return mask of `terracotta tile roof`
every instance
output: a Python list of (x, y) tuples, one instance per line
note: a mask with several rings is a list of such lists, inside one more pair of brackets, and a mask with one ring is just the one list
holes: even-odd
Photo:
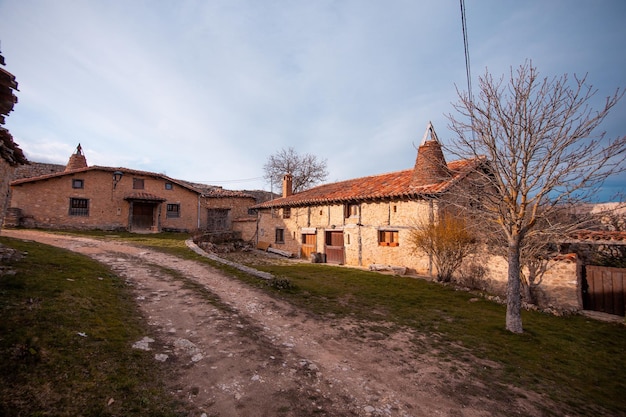
[(70, 175), (74, 175), (78, 173), (93, 171), (103, 171), (112, 173), (116, 171), (121, 171), (126, 175), (147, 176), (155, 178), (160, 178), (173, 183), (197, 193), (200, 195), (201, 191), (193, 187), (187, 182), (171, 178), (166, 175), (152, 172), (129, 169), (130, 168), (118, 167), (92, 166), (90, 167), (80, 168), (72, 170), (52, 173), (35, 177), (26, 178), (15, 180), (10, 183), (12, 185), (17, 185), (45, 180)]
[[(5, 124), (5, 117), (13, 110), (14, 106), (18, 101), (17, 97), (14, 93), (14, 91), (19, 91), (17, 82), (15, 76), (3, 68), (0, 68), (0, 124)], [(0, 53), (0, 65), (5, 65), (3, 56)]]
[(242, 198), (256, 198), (250, 194), (243, 191), (231, 190), (223, 189), (222, 187), (198, 183), (183, 181), (190, 186), (201, 191), (203, 197), (212, 198), (225, 198), (229, 197)]
[(611, 243), (625, 245), (626, 243), (626, 231), (601, 231), (583, 230), (579, 230), (574, 232), (569, 235), (570, 239), (581, 242), (610, 244)]
[(133, 200), (154, 201), (166, 201), (166, 199), (162, 197), (150, 193), (144, 192), (134, 192), (126, 195), (125, 195), (124, 199), (127, 200)]
[(125, 175), (148, 176), (155, 178), (159, 178), (190, 190), (208, 198), (225, 198), (229, 197), (254, 198), (254, 196), (241, 191), (226, 190), (220, 187), (202, 184), (192, 183), (187, 181), (171, 178), (163, 174), (120, 167), (93, 166), (51, 173), (39, 176), (19, 179), (12, 181), (10, 185), (17, 185), (44, 180), (68, 175), (72, 175), (83, 172), (94, 171), (103, 171), (112, 173), (116, 171), (122, 171)]
[(6, 162), (12, 166), (16, 166), (22, 164), (28, 164), (28, 160), (27, 160), (19, 146), (15, 143), (12, 136), (8, 130), (4, 128), (0, 127), (0, 158), (4, 159)]
[(356, 201), (401, 198), (405, 198), (439, 194), (443, 193), (473, 170), (484, 162), (481, 158), (449, 162), (447, 166), (451, 174), (449, 179), (436, 183), (418, 186), (411, 185), (414, 169), (400, 171), (384, 174), (353, 179), (319, 186), (285, 197), (269, 201), (253, 206), (253, 208), (263, 208), (313, 205), (325, 203), (336, 203)]

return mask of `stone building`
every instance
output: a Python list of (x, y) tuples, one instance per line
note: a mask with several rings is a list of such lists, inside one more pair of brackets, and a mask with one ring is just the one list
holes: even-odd
[(447, 199), (454, 196), (453, 190), (464, 182), (481, 164), (481, 160), (463, 160), (446, 163), (434, 128), (429, 124), (412, 169), (322, 185), (292, 195), (290, 174), (284, 177), (282, 197), (255, 206), (258, 211), (258, 240), (279, 249), (307, 258), (313, 253), (319, 253), (326, 262), (364, 267), (372, 265), (389, 265), (400, 266), (418, 273), (427, 273), (432, 270), (428, 257), (415, 256), (409, 244), (409, 235), (417, 222), (436, 218), (441, 204)]
[[(9, 181), (13, 177), (16, 167), (29, 163), (28, 162), (19, 146), (15, 143), (11, 134), (6, 128), (0, 126), (0, 225), (2, 225), (9, 199)], [(13, 109), (17, 99), (14, 93), (17, 89), (18, 85), (15, 77), (3, 68), (0, 67), (0, 125), (4, 125), (5, 118)], [(5, 66), (4, 57), (0, 54), (0, 65)]]
[[(258, 247), (272, 247), (300, 257), (323, 262), (375, 269), (389, 269), (398, 273), (408, 273), (431, 276), (437, 273), (427, 254), (417, 253), (411, 245), (409, 237), (416, 225), (436, 220), (444, 207), (459, 206), (459, 195), (467, 195), (467, 191), (459, 193), (459, 188), (473, 187), (478, 183), (472, 179), (477, 171), (485, 168), (484, 160), (477, 159), (446, 162), (434, 128), (429, 123), (412, 169), (321, 185), (299, 193), (292, 193), (290, 174), (283, 177), (283, 197), (254, 206), (258, 211)], [(566, 309), (581, 309), (580, 286), (576, 261), (565, 260), (552, 267), (543, 278), (543, 285), (556, 304)], [(485, 281), (494, 289), (504, 292), (507, 278), (507, 263), (503, 258), (487, 253), (480, 253), (472, 259), (486, 268)]]
[(203, 186), (171, 178), (162, 174), (119, 167), (89, 166), (79, 144), (63, 171), (11, 181), (11, 192), (10, 211), (16, 214), (12, 225), (23, 225), (29, 227), (116, 230), (125, 230), (137, 232), (182, 231), (197, 231), (222, 232), (236, 230), (237, 220), (248, 216), (248, 208), (256, 202), (253, 197), (242, 192), (225, 190), (220, 187)]

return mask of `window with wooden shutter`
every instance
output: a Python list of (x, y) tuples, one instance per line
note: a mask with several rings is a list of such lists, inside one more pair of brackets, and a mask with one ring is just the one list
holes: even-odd
[(396, 230), (378, 230), (378, 242), (379, 246), (399, 246), (398, 231)]

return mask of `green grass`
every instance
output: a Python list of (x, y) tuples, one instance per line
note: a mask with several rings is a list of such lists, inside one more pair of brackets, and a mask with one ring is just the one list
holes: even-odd
[(181, 404), (168, 394), (165, 385), (166, 365), (157, 367), (151, 353), (132, 349), (130, 345), (149, 333), (129, 291), (123, 281), (104, 267), (86, 257), (63, 250), (31, 242), (0, 238), (1, 243), (28, 253), (25, 257), (12, 265), (16, 275), (0, 276), (0, 356), (0, 415), (39, 416), (49, 415), (62, 416), (167, 416), (186, 415)]
[[(544, 409), (546, 415), (626, 415), (626, 326), (596, 321), (580, 316), (557, 317), (537, 312), (522, 312), (525, 333), (518, 336), (504, 330), (505, 307), (482, 299), (471, 293), (414, 278), (396, 277), (350, 268), (304, 263), (285, 266), (257, 266), (257, 268), (289, 279), (293, 285), (291, 289), (279, 291), (250, 276), (226, 267), (225, 271), (274, 295), (301, 307), (322, 318), (346, 317), (372, 324), (358, 337), (382, 337), (402, 325), (414, 329), (416, 333), (429, 337), (426, 344), (422, 338), (415, 340), (414, 348), (417, 354), (429, 348), (445, 363), (456, 359), (471, 365), (477, 357), (481, 363), (473, 367), (473, 376), (485, 384), (492, 399), (510, 396), (509, 385), (525, 388), (547, 396), (560, 405), (556, 410)], [(119, 236), (128, 241), (217, 265), (188, 250), (184, 245), (185, 235), (177, 234)]]
[(493, 362), (495, 366), (475, 367), (475, 375), (489, 385), (493, 395), (505, 395), (506, 385), (510, 384), (545, 394), (565, 408), (554, 412), (584, 415), (626, 415), (626, 329), (625, 325), (600, 322), (580, 316), (557, 317), (541, 313), (524, 311), (522, 315), (526, 333), (519, 335), (504, 330), (505, 307), (482, 299), (471, 293), (419, 279), (384, 275), (367, 271), (314, 264), (298, 264), (290, 266), (259, 266), (258, 268), (290, 279), (295, 286), (294, 290), (280, 293), (282, 297), (319, 315), (330, 315), (383, 323), (411, 327), (421, 334), (433, 336), (434, 345), (443, 357), (471, 360), (475, 357)]

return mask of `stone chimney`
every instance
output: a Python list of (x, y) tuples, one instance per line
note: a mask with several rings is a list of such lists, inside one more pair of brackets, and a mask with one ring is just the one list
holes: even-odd
[(293, 194), (293, 178), (292, 174), (288, 173), (283, 176), (282, 187), (282, 197), (287, 197)]
[(451, 176), (447, 166), (443, 153), (442, 148), (431, 122), (429, 122), (417, 155), (411, 182), (411, 186), (421, 186), (435, 184), (445, 180)]
[(74, 154), (71, 155), (67, 165), (66, 166), (65, 171), (69, 171), (81, 168), (87, 168), (87, 163), (86, 158), (83, 153), (81, 145), (79, 143), (76, 150)]

